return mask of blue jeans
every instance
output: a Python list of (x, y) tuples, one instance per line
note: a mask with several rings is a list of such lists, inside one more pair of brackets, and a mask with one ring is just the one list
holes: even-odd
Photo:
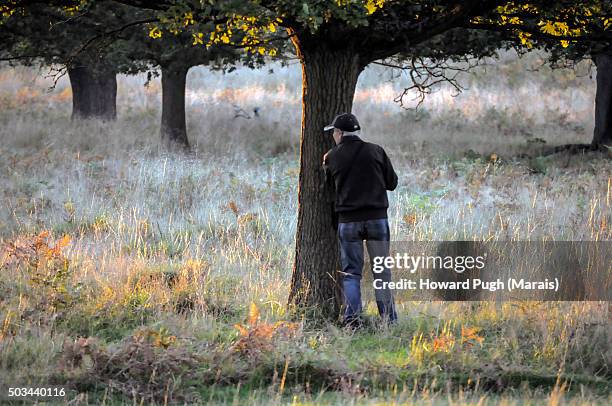
[[(390, 233), (387, 219), (372, 220), (343, 223), (339, 223), (338, 229), (340, 248), (344, 298), (344, 321), (349, 322), (358, 319), (362, 311), (361, 293), (360, 286), (364, 261), (363, 239), (365, 240), (371, 262), (374, 257), (381, 256), (385, 257), (389, 255), (389, 247)], [(391, 290), (387, 289), (375, 289), (376, 302), (380, 316), (394, 322), (398, 319)], [(391, 282), (391, 271), (386, 267), (381, 273), (373, 273), (374, 280), (380, 279), (384, 282)]]

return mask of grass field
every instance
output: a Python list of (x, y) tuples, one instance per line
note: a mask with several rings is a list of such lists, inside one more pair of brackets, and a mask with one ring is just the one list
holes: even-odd
[[(240, 69), (226, 76), (202, 68), (190, 72), (188, 80), (188, 128), (195, 153), (189, 157), (165, 153), (159, 148), (159, 79), (144, 87), (145, 77), (120, 77), (117, 122), (70, 122), (71, 95), (65, 77), (50, 91), (51, 80), (30, 69), (0, 69), (0, 245), (0, 386), (66, 385), (71, 404), (172, 403), (255, 404), (413, 404), (439, 405), (609, 404), (612, 357), (609, 303), (587, 302), (546, 302), (478, 303), (411, 302), (399, 304), (400, 323), (391, 329), (377, 326), (373, 303), (368, 304), (369, 325), (363, 332), (351, 333), (334, 326), (291, 320), (286, 312), (296, 224), (300, 105), (300, 70), (298, 65), (255, 71)], [(586, 65), (577, 71), (527, 70), (539, 66), (537, 57), (519, 60), (509, 54), (462, 79), (469, 89), (455, 98), (447, 88), (430, 96), (418, 111), (404, 110), (391, 101), (402, 87), (379, 68), (366, 70), (359, 84), (354, 111), (361, 120), (365, 139), (384, 145), (400, 177), (398, 189), (389, 195), (392, 240), (490, 239), (495, 240), (611, 240), (611, 161), (602, 153), (537, 155), (550, 145), (591, 141), (595, 85)], [(260, 117), (235, 118), (237, 107), (249, 112), (259, 106)]]

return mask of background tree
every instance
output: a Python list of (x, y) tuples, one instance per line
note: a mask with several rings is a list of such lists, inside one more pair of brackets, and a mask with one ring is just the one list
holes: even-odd
[(612, 148), (612, 47), (609, 47), (594, 55), (593, 59), (597, 67), (597, 88), (595, 106), (595, 124), (592, 144), (598, 146), (600, 145), (605, 146), (609, 149)]
[(205, 65), (216, 70), (228, 70), (240, 62), (252, 67), (263, 62), (259, 59), (250, 57), (239, 49), (221, 42), (207, 47), (193, 46), (198, 43), (198, 36), (194, 37), (192, 31), (208, 35), (215, 29), (215, 25), (209, 20), (195, 22), (190, 11), (182, 15), (180, 27), (167, 26), (165, 30), (155, 25), (141, 26), (135, 27), (130, 33), (129, 48), (129, 55), (144, 62), (152, 69), (160, 68), (161, 73), (162, 95), (162, 108), (160, 129), (162, 140), (166, 146), (189, 150), (190, 144), (187, 133), (185, 105), (185, 95), (187, 75), (190, 68), (201, 65)]
[(118, 42), (100, 44), (86, 43), (88, 39), (93, 39), (106, 29), (108, 24), (133, 19), (127, 7), (122, 6), (109, 10), (103, 4), (93, 3), (81, 9), (73, 7), (64, 8), (53, 5), (34, 4), (5, 18), (0, 27), (3, 39), (0, 49), (1, 59), (28, 65), (61, 66), (58, 76), (67, 73), (71, 84), (73, 105), (72, 118), (97, 118), (109, 120), (115, 119), (117, 114), (116, 103), (117, 85), (116, 76), (119, 71), (138, 70), (140, 62), (131, 58), (124, 43)]
[[(537, 38), (534, 43), (550, 52), (549, 64), (553, 67), (575, 67), (579, 62), (590, 59), (596, 65), (596, 86), (594, 128), (591, 144), (582, 145), (578, 144), (563, 146), (563, 150), (567, 148), (575, 151), (589, 149), (595, 150), (599, 149), (603, 150), (612, 148), (612, 38), (608, 39), (604, 37), (600, 40), (596, 39), (587, 41), (556, 41), (550, 38)], [(608, 19), (602, 19), (601, 26), (590, 28), (590, 33), (612, 29), (612, 17)], [(609, 12), (612, 16), (612, 4), (608, 4), (610, 8)], [(554, 31), (554, 35), (560, 31)]]

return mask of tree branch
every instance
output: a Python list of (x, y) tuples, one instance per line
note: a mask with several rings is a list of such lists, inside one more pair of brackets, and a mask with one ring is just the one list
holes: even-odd
[(106, 38), (120, 33), (128, 28), (149, 23), (152, 23), (160, 21), (156, 18), (150, 18), (146, 19), (133, 21), (113, 30), (104, 32), (95, 36), (90, 38), (78, 48), (76, 52), (73, 53), (69, 59), (74, 59), (72, 58), (84, 51), (95, 42), (103, 38)]
[(462, 73), (467, 73), (473, 68), (479, 65), (480, 59), (469, 59), (467, 56), (462, 59), (468, 66), (462, 66), (455, 64), (451, 65), (446, 61), (433, 60), (429, 58), (416, 57), (412, 57), (407, 64), (395, 63), (387, 61), (375, 61), (374, 64), (387, 67), (393, 70), (399, 70), (398, 76), (403, 73), (408, 75), (411, 82), (409, 86), (405, 87), (401, 93), (393, 99), (403, 108), (409, 109), (413, 107), (406, 107), (405, 99), (411, 92), (416, 91), (416, 95), (414, 99), (417, 103), (414, 109), (418, 109), (425, 99), (426, 95), (430, 94), (438, 90), (441, 85), (446, 83), (453, 87), (456, 92), (453, 96), (456, 96), (466, 88), (459, 83), (458, 76)]
[[(372, 18), (372, 24), (375, 30), (377, 29), (376, 25), (382, 25), (381, 36), (368, 44), (368, 49), (372, 50), (368, 56), (372, 61), (380, 59), (384, 59), (401, 52), (409, 49), (420, 43), (459, 25), (462, 20), (468, 20), (477, 8), (480, 13), (487, 8), (486, 4), (490, 4), (488, 8), (498, 4), (498, 1), (483, 1), (469, 0), (471, 1), (460, 2), (453, 5), (448, 5), (450, 10), (446, 13), (436, 13), (432, 10), (430, 16), (424, 18), (418, 22), (410, 22), (392, 21), (399, 27), (389, 40), (389, 33), (385, 26), (391, 22), (386, 21), (378, 22), (374, 18), (375, 12)], [(401, 13), (397, 13), (397, 18), (401, 18)]]

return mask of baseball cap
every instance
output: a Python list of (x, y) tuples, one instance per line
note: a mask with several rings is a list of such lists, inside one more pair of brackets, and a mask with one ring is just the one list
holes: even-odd
[(332, 123), (324, 127), (324, 131), (327, 131), (336, 128), (342, 131), (349, 132), (360, 130), (360, 126), (358, 120), (353, 114), (349, 113), (343, 113), (336, 116), (332, 122)]

